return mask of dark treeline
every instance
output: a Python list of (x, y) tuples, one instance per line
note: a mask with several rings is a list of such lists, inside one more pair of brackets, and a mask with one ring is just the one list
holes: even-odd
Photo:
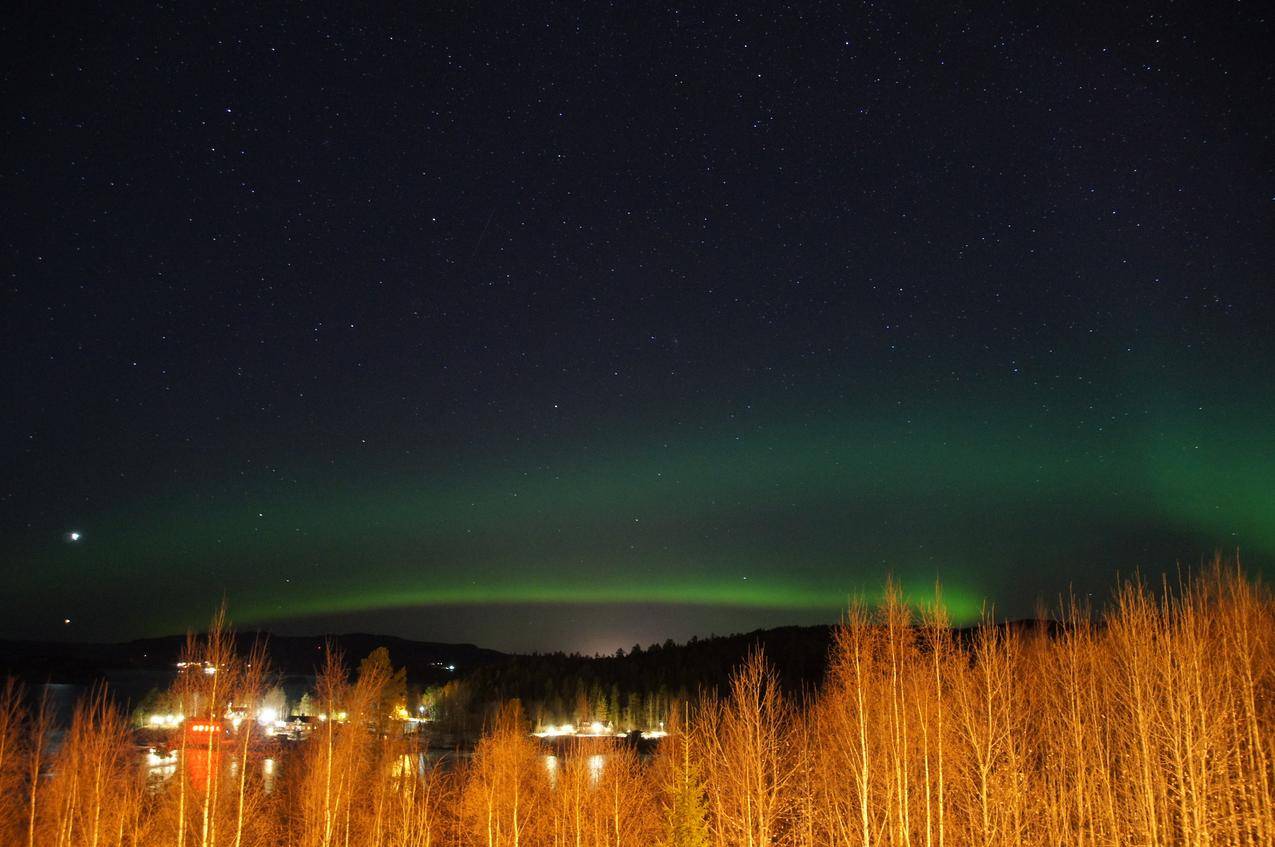
[[(386, 651), (394, 668), (406, 672), (404, 707), (415, 716), (420, 708), (457, 742), (474, 736), (505, 701), (518, 699), (529, 719), (539, 726), (600, 722), (617, 731), (656, 729), (673, 703), (693, 699), (702, 692), (723, 693), (729, 684), (729, 673), (756, 647), (772, 657), (783, 691), (791, 697), (811, 692), (822, 680), (832, 637), (831, 626), (792, 627), (737, 634), (634, 647), (606, 657), (560, 653), (512, 655), (464, 644), (440, 644), (383, 636), (353, 634), (298, 637), (251, 631), (232, 634), (236, 651), (245, 655), (258, 640), (269, 646), (275, 678), (272, 702), (281, 715), (319, 713), (314, 706), (316, 675), (327, 647), (357, 659), (378, 650)], [(112, 698), (140, 723), (150, 714), (175, 711), (168, 688), (187, 638), (174, 636), (105, 644), (0, 641), (0, 674), (18, 678), (34, 689), (46, 682), (69, 682), (86, 686), (111, 682)], [(133, 685), (123, 690), (114, 683), (118, 675)], [(137, 686), (138, 680), (153, 680), (145, 689)]]
[(479, 729), (503, 702), (519, 700), (527, 716), (538, 726), (600, 722), (618, 731), (657, 729), (673, 703), (694, 699), (702, 693), (723, 694), (729, 687), (731, 670), (739, 666), (751, 651), (761, 649), (770, 658), (784, 693), (797, 698), (818, 686), (825, 672), (834, 629), (827, 626), (798, 627), (794, 626), (675, 643), (671, 640), (602, 657), (560, 653), (513, 656), (474, 668), (447, 685), (424, 689), (423, 700), (432, 715), (448, 728), (460, 732)]
[[(472, 645), (416, 641), (392, 636), (357, 633), (308, 636), (289, 636), (251, 630), (234, 634), (236, 650), (245, 654), (257, 640), (269, 642), (273, 668), (281, 675), (313, 677), (322, 663), (324, 649), (329, 646), (351, 656), (365, 656), (380, 647), (389, 652), (397, 666), (405, 667), (415, 683), (422, 685), (440, 684), (455, 675), (447, 666), (463, 671), (504, 659), (506, 654)], [(118, 671), (152, 671), (170, 676), (187, 642), (184, 634), (114, 643), (61, 642), (0, 640), (0, 673), (25, 680), (30, 685), (47, 681), (84, 684), (98, 682)]]
[[(769, 658), (781, 692), (792, 700), (814, 695), (824, 680), (836, 630), (833, 626), (791, 626), (675, 643), (671, 640), (645, 647), (637, 645), (608, 657), (561, 653), (513, 655), (471, 669), (443, 686), (410, 686), (430, 715), (442, 729), (461, 734), (478, 731), (507, 701), (518, 700), (533, 725), (540, 728), (565, 724), (580, 726), (598, 722), (624, 732), (657, 729), (674, 704), (698, 699), (703, 694), (723, 696), (729, 689), (732, 671), (743, 663), (750, 653), (760, 650)], [(1051, 634), (1057, 631), (1057, 622), (1023, 620), (996, 624), (997, 628), (1026, 634), (1038, 629)], [(965, 644), (976, 638), (980, 627), (952, 629), (953, 640)]]

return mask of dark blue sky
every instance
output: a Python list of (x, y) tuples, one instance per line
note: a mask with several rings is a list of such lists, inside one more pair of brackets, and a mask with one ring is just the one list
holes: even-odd
[(1168, 569), (1239, 548), (1258, 571), (1275, 555), (1275, 430), (1273, 90), (1268, 11), (1256, 4), (1007, 5), (989, 8), (844, 5), (434, 7), (374, 16), (336, 5), (226, 11), (177, 5), (29, 7), (4, 19), (3, 234), (8, 266), (0, 309), (0, 369), (7, 413), (0, 418), (0, 567), (8, 576), (4, 636), (115, 638), (194, 626), (224, 594), (235, 617), (281, 629), (356, 628), (515, 646), (596, 648), (835, 615), (847, 596), (895, 573), (917, 590), (940, 576), (966, 613), (985, 597), (1015, 615), (1066, 588), (1105, 592), (1117, 571)]

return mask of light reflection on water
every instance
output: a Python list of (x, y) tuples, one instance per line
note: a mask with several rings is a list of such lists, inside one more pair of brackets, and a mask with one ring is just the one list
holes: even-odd
[(167, 754), (158, 753), (152, 749), (145, 754), (145, 761), (147, 782), (152, 785), (164, 783), (176, 773), (178, 757), (177, 750)]
[[(142, 763), (145, 773), (147, 785), (153, 790), (157, 790), (176, 775), (180, 757), (180, 750), (173, 750), (167, 753), (157, 752), (153, 748), (142, 755)], [(272, 756), (261, 760), (262, 789), (268, 794), (273, 794), (278, 766), (277, 761)], [(225, 763), (225, 772), (232, 777), (237, 776), (239, 769), (239, 758), (231, 756)]]
[[(410, 772), (422, 775), (437, 767), (444, 771), (451, 770), (461, 761), (470, 757), (469, 752), (445, 751), (430, 751), (412, 754), (405, 754), (392, 764), (392, 776), (399, 777)], [(176, 775), (181, 752), (176, 749), (164, 754), (152, 748), (141, 755), (148, 785), (153, 789), (158, 789)], [(262, 784), (265, 794), (273, 794), (281, 765), (275, 757), (269, 756), (260, 761)], [(594, 753), (586, 758), (590, 785), (596, 785), (603, 776), (607, 755)], [(541, 758), (551, 787), (556, 787), (562, 762), (559, 756), (545, 753)], [(227, 756), (224, 765), (226, 773), (232, 777), (238, 775), (239, 761), (238, 756)]]
[[(606, 759), (606, 754), (594, 754), (587, 757), (587, 766), (590, 785), (596, 785), (600, 780), (604, 771)], [(558, 783), (561, 761), (557, 755), (547, 754), (542, 758), (551, 788), (556, 788)]]
[(605, 763), (605, 756), (601, 754), (590, 755), (588, 761), (588, 765), (590, 784), (596, 784), (601, 778)]

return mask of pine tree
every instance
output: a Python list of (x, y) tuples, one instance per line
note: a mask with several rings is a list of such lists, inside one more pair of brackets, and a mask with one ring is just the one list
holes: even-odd
[(704, 786), (698, 770), (691, 760), (688, 710), (684, 705), (684, 713), (680, 721), (676, 721), (669, 741), (677, 740), (679, 753), (668, 788), (670, 800), (667, 810), (663, 847), (707, 847), (710, 842)]
[(697, 781), (688, 781), (675, 791), (666, 824), (665, 847), (707, 847), (710, 842), (704, 799)]

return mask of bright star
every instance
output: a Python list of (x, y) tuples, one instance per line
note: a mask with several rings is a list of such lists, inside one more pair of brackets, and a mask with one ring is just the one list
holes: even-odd
[(72, 531), (67, 534), (68, 540), (72, 542), (77, 542), (81, 539), (81, 534), (77, 531)]

